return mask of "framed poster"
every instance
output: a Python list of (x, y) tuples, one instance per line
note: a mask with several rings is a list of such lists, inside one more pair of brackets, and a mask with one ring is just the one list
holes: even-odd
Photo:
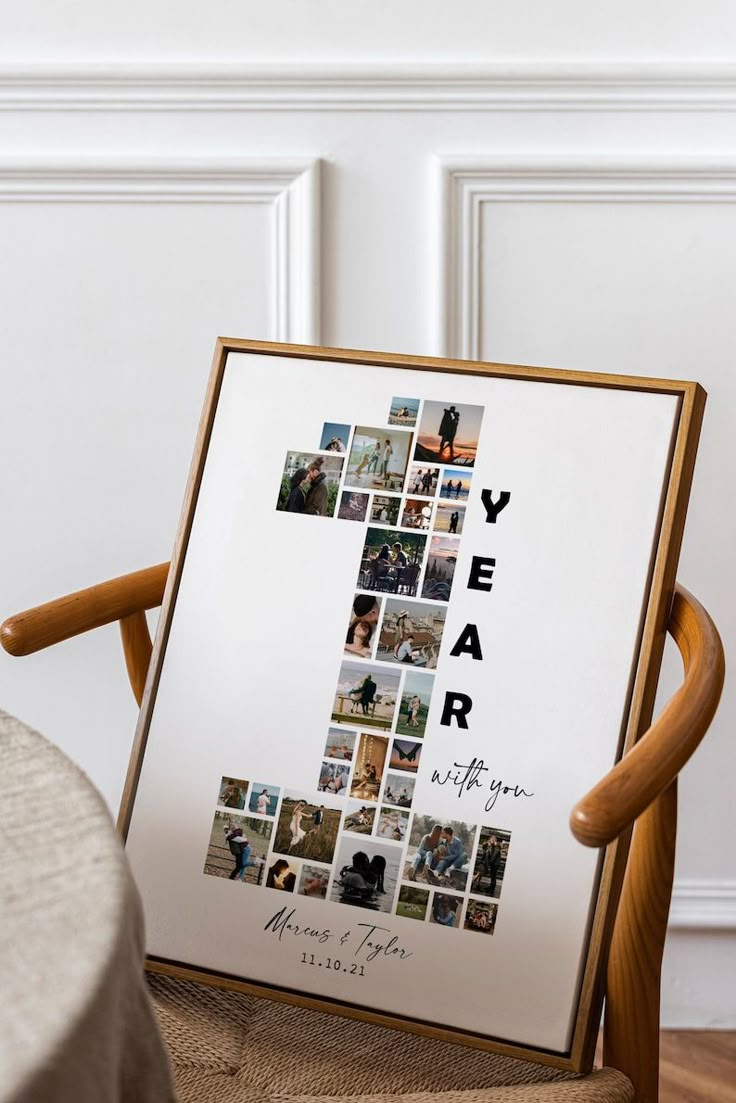
[(600, 977), (625, 845), (601, 854), (578, 845), (568, 829), (569, 811), (649, 722), (704, 400), (697, 384), (225, 340), (218, 343), (121, 813), (127, 849), (145, 906), (151, 967), (579, 1070), (590, 1064), (600, 1010)]

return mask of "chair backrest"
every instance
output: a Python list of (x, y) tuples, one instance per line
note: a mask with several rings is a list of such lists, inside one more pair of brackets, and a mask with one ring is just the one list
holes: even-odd
[(660, 978), (674, 872), (677, 816), (677, 776), (706, 733), (720, 701), (725, 672), (723, 647), (715, 625), (701, 604), (683, 588), (676, 586), (668, 628), (683, 658), (685, 681), (653, 725), (621, 761), (573, 810), (570, 826), (578, 839), (587, 845), (602, 846), (618, 839), (617, 846), (630, 846), (627, 863), (619, 863), (623, 886), (611, 939), (606, 978), (606, 1006), (604, 1022), (604, 1063), (623, 1071), (635, 1086), (637, 1103), (656, 1103), (658, 1096)]
[[(606, 1008), (604, 1026), (604, 1063), (623, 1071), (634, 1084), (637, 1103), (656, 1103), (658, 1094), (659, 1010), (661, 965), (673, 882), (677, 812), (677, 775), (704, 737), (718, 705), (725, 673), (723, 649), (716, 627), (700, 603), (679, 585), (674, 595), (668, 628), (682, 655), (685, 671), (684, 683), (655, 722), (628, 753), (573, 809), (570, 828), (581, 843), (595, 848), (615, 844), (621, 855), (616, 874), (623, 883), (617, 915), (612, 923), (606, 980)], [(0, 628), (0, 641), (8, 653), (24, 656), (103, 624), (119, 621), (130, 684), (139, 705), (143, 698), (152, 647), (144, 611), (162, 604), (170, 565), (166, 563), (111, 581), (10, 618)]]

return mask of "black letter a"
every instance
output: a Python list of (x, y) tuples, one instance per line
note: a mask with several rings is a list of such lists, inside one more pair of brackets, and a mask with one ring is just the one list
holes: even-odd
[(471, 654), (474, 659), (478, 660), (482, 660), (482, 652), (477, 627), (478, 626), (468, 623), (450, 652), (450, 656), (457, 657), (464, 653)]

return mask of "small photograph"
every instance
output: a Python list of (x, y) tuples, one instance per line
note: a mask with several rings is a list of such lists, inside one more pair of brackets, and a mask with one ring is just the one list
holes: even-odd
[(449, 601), (460, 542), (457, 538), (442, 536), (431, 536), (431, 543), (427, 559), (427, 567), (422, 588), (422, 597), (439, 601)]
[(415, 785), (415, 778), (406, 774), (393, 774), (389, 772), (386, 776), (386, 784), (382, 800), (387, 804), (396, 805), (401, 808), (409, 809), (412, 803)]
[(509, 832), (495, 828), (482, 826), (480, 833), (479, 844), (474, 867), (470, 891), (478, 895), (500, 899), (511, 836)]
[(395, 911), (396, 915), (405, 918), (424, 921), (426, 917), (429, 895), (428, 890), (405, 885), (400, 888)]
[(395, 731), (397, 735), (407, 735), (416, 738), (424, 738), (434, 681), (432, 676), (419, 673), (415, 671), (408, 671), (405, 677)]
[(217, 802), (218, 805), (228, 808), (239, 809), (244, 810), (247, 790), (249, 782), (245, 780), (228, 777), (222, 777), (220, 784)]
[(475, 461), (484, 407), (462, 404), (454, 405), (433, 401), (425, 401), (418, 433), (414, 456), (416, 462), (438, 463), (472, 467)]
[(350, 436), (351, 426), (339, 423), (324, 422), (319, 448), (320, 451), (343, 453), (347, 453)]
[(468, 901), (463, 930), (479, 931), (490, 935), (494, 935), (498, 905), (486, 901), (476, 900), (471, 897)]
[(405, 771), (411, 773), (417, 773), (421, 757), (422, 743), (406, 740), (394, 739), (389, 766), (392, 770)]
[(462, 534), (465, 511), (465, 506), (440, 500), (437, 506), (433, 527), (435, 532), (444, 533), (451, 535), (458, 535)]
[(374, 524), (390, 526), (395, 526), (398, 522), (401, 500), (399, 497), (379, 494), (374, 494), (372, 498), (370, 512), (370, 522)]
[(324, 754), (324, 758), (334, 759), (340, 761), (350, 762), (353, 758), (356, 738), (356, 733), (347, 731), (337, 728), (329, 728)]
[(288, 452), (287, 455), (276, 507), (280, 511), (319, 516), (333, 517), (336, 507), (338, 486), (345, 458), (341, 456), (322, 456), (311, 453), (295, 452)]
[(327, 806), (321, 803), (321, 794), (317, 797), (287, 792), (283, 799), (276, 829), (273, 848), (279, 854), (290, 857), (294, 856), (328, 864), (332, 861), (339, 831), (341, 812), (339, 807)]
[(440, 499), (460, 502), (467, 501), (471, 486), (472, 472), (449, 469), (445, 469), (440, 484)]
[(434, 893), (432, 905), (430, 912), (430, 922), (458, 929), (460, 925), (462, 909), (462, 898), (440, 893)]
[(350, 800), (347, 806), (347, 811), (342, 830), (357, 834), (372, 834), (376, 813), (376, 806), (364, 804), (360, 801)]
[(358, 589), (393, 593), (411, 597), (416, 596), (418, 581), (425, 552), (427, 538), (425, 534), (403, 532), (399, 530), (376, 528), (367, 528), (366, 536), (357, 584)]
[(303, 864), (297, 890), (298, 894), (320, 899), (326, 899), (330, 873), (329, 868)]
[(321, 793), (330, 793), (337, 796), (345, 796), (348, 785), (350, 769), (350, 765), (346, 763), (323, 761), (320, 772), (317, 789)]
[(266, 876), (265, 887), (293, 893), (296, 887), (299, 871), (297, 863), (291, 862), (284, 858), (276, 858), (270, 866)]
[(403, 842), (407, 832), (408, 826), (409, 812), (389, 807), (382, 807), (379, 816), (376, 834), (379, 838), (386, 839), (396, 842)]
[(380, 912), (390, 912), (394, 894), (398, 881), (401, 852), (400, 848), (369, 838), (358, 839), (342, 837), (335, 864), (336, 873), (331, 890), (331, 900)]
[(415, 398), (395, 397), (392, 399), (388, 421), (390, 425), (398, 425), (413, 428), (416, 424), (419, 408), (420, 400)]
[(433, 498), (435, 497), (440, 475), (439, 467), (415, 465), (410, 466), (409, 475), (406, 482), (406, 492), (414, 497)]
[(248, 806), (250, 812), (260, 815), (274, 817), (276, 812), (280, 791), (279, 787), (258, 782), (254, 782), (251, 788), (250, 796)]
[(351, 797), (364, 801), (377, 801), (388, 752), (388, 739), (383, 736), (375, 735), (371, 733), (361, 733), (359, 741), (355, 761), (355, 768), (350, 791)]
[(429, 530), (430, 524), (432, 513), (432, 505), (427, 499), (410, 497), (405, 500), (401, 521), (401, 527), (410, 529), (421, 530)]
[(357, 426), (353, 437), (347, 464), (346, 485), (357, 489), (401, 492), (409, 458), (413, 434), (396, 429), (387, 429)]
[(388, 670), (386, 667), (343, 661), (340, 671), (333, 707), (332, 721), (355, 727), (368, 727), (387, 730), (391, 727), (398, 697), (400, 675), (398, 671)]
[(341, 497), (340, 504), (338, 510), (338, 517), (343, 520), (350, 520), (363, 522), (366, 518), (369, 500), (369, 495), (362, 493), (350, 491), (343, 491)]
[(378, 635), (377, 626), (381, 611), (383, 599), (368, 594), (356, 594), (354, 598), (347, 629), (344, 649), (345, 655), (363, 658), (373, 658)]
[(263, 880), (266, 857), (273, 826), (272, 822), (264, 819), (257, 819), (216, 810), (212, 828), (203, 872), (208, 875), (235, 880), (254, 885), (260, 885)]
[(477, 829), (475, 825), (455, 820), (449, 821), (430, 815), (414, 813), (412, 822), (403, 879), (411, 881), (419, 880), (444, 889), (462, 892), (466, 887), (468, 867), (474, 844)]
[(437, 664), (446, 615), (446, 605), (411, 602), (394, 599), (387, 599), (375, 658), (384, 662), (396, 662), (434, 671)]

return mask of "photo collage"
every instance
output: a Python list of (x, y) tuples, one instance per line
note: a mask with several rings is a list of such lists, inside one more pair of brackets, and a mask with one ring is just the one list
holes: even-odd
[(415, 784), (420, 769), (433, 688), (478, 445), (483, 407), (395, 396), (384, 427), (324, 422), (317, 449), (287, 452), (276, 502), (277, 511), (363, 522), (365, 531), (352, 602), (346, 609), (344, 649), (321, 759), (315, 762), (313, 790), (301, 792), (283, 791), (276, 785), (222, 777), (204, 869), (207, 874), (460, 929), (494, 934), (511, 833), (495, 826), (452, 821), (414, 807)]

